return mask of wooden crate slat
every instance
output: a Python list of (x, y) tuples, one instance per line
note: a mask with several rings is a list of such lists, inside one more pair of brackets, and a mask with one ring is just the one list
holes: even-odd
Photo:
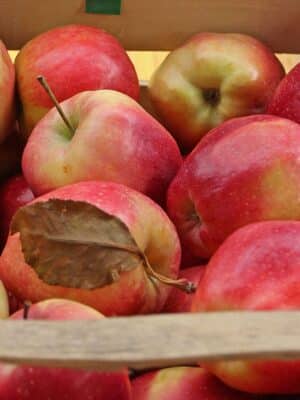
[(121, 318), (108, 318), (98, 321), (63, 321), (58, 322), (32, 321), (0, 321), (0, 360), (8, 362), (93, 369), (113, 370), (126, 366), (137, 369), (192, 364), (198, 361), (274, 358), (300, 358), (300, 312), (274, 312), (233, 312), (161, 315)]

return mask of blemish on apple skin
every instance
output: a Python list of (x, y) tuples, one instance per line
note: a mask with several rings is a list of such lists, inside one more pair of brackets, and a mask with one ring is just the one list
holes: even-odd
[(63, 165), (63, 172), (66, 174), (70, 173), (71, 169), (70, 165)]

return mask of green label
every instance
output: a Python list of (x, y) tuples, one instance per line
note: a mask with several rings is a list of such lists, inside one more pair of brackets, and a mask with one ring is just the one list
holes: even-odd
[(86, 13), (105, 14), (116, 15), (120, 15), (121, 11), (121, 0), (86, 0)]

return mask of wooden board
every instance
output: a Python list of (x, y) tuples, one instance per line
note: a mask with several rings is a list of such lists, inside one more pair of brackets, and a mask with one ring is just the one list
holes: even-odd
[(0, 321), (0, 360), (16, 363), (94, 369), (114, 370), (126, 366), (137, 369), (192, 364), (202, 361), (249, 359), (300, 359), (300, 312), (274, 312), (234, 312), (162, 315), (122, 318), (109, 318), (97, 321), (62, 321), (58, 322), (40, 321)]
[(200, 31), (241, 32), (253, 35), (269, 44), (276, 52), (300, 52), (300, 13), (299, 0), (150, 0), (122, 0), (122, 15), (101, 15), (85, 13), (85, 0), (53, 0), (49, 1), (31, 0), (0, 0), (0, 36), (9, 48), (14, 49), (20, 48), (24, 43), (37, 34), (55, 26), (73, 23), (81, 23), (101, 27), (116, 35), (128, 50), (146, 50), (159, 49), (164, 50), (176, 47), (192, 34)]
[[(140, 80), (148, 82), (157, 67), (158, 67), (168, 54), (168, 51), (128, 51), (128, 55), (134, 64)], [(286, 71), (287, 72), (300, 62), (300, 54), (276, 54), (282, 63)], [(19, 51), (9, 51), (10, 55), (13, 61)]]

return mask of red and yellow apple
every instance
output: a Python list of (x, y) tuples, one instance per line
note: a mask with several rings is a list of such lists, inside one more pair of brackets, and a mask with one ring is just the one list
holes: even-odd
[[(106, 315), (125, 315), (158, 312), (162, 309), (172, 287), (162, 282), (178, 284), (177, 278), (180, 263), (181, 249), (175, 228), (163, 210), (149, 198), (125, 186), (113, 183), (92, 181), (66, 186), (36, 199), (31, 203), (20, 208), (14, 216), (11, 226), (11, 231), (0, 259), (0, 276), (7, 288), (19, 299), (35, 302), (55, 297), (75, 300), (93, 307)], [(185, 286), (187, 282), (183, 280), (178, 280)]]
[(0, 145), (8, 135), (12, 129), (15, 121), (15, 71), (14, 66), (7, 50), (3, 42), (0, 39), (0, 96), (1, 100), (0, 105)]
[(129, 97), (119, 92), (108, 90), (82, 92), (60, 104), (67, 118), (72, 122), (75, 132), (71, 132), (56, 109), (52, 109), (37, 125), (33, 131), (25, 148), (22, 161), (23, 173), (31, 188), (36, 195), (40, 195), (62, 186), (80, 181), (97, 180), (111, 181), (124, 184), (146, 194), (159, 202), (163, 202), (168, 185), (181, 165), (182, 159), (178, 146), (172, 136), (149, 114), (136, 102)]
[[(191, 307), (192, 302), (195, 294), (195, 292), (191, 293), (187, 293), (183, 291), (178, 288), (174, 287), (168, 297), (163, 309), (163, 312), (168, 313), (174, 313), (189, 312)], [(201, 279), (205, 270), (205, 265), (199, 265), (201, 266), (196, 266), (184, 269), (179, 272), (179, 277), (187, 280), (190, 282), (194, 283), (196, 289), (197, 285), (198, 286)]]
[(185, 160), (181, 168), (169, 187), (167, 199), (169, 215), (177, 227), (182, 244), (183, 251), (197, 257), (210, 257), (224, 240), (236, 229), (252, 222), (279, 219), (300, 220), (300, 125), (290, 120), (268, 115), (259, 115), (236, 118), (228, 121), (211, 131)]
[(246, 35), (227, 33), (201, 33), (194, 36), (178, 48), (171, 52), (162, 64), (157, 69), (150, 82), (150, 95), (155, 109), (162, 121), (174, 136), (182, 149), (188, 151), (192, 149), (208, 131), (228, 119), (235, 117), (265, 112), (268, 103), (276, 87), (284, 75), (283, 67), (269, 48), (255, 38)]
[[(300, 310), (300, 221), (268, 221), (267, 222), (253, 223), (241, 228), (228, 237), (209, 261), (194, 298), (191, 311), (198, 312), (241, 310)], [(221, 361), (201, 364), (227, 384), (239, 390), (256, 393), (300, 393), (300, 360), (267, 360), (255, 361), (239, 360), (235, 361)]]
[[(34, 367), (22, 365), (2, 364), (0, 366), (0, 398), (10, 400), (84, 400), (131, 400), (131, 389), (127, 371), (123, 371), (112, 373), (79, 370), (63, 368)], [(82, 304), (66, 300), (56, 299), (52, 299), (32, 305), (29, 310), (27, 319), (38, 320), (97, 320), (103, 316), (95, 310)], [(23, 318), (23, 309), (14, 314), (11, 319), (18, 320)]]
[(295, 67), (291, 69), (287, 75), (283, 78), (277, 87), (268, 105), (267, 112), (271, 114), (290, 119), (300, 124), (300, 62)]
[(211, 374), (203, 369), (198, 367), (173, 367), (159, 370), (147, 373), (136, 378), (132, 382), (132, 388), (133, 400), (249, 400), (253, 398), (249, 395), (229, 388)]
[(105, 89), (110, 89), (122, 92), (137, 100), (139, 95), (139, 83), (135, 69), (124, 49), (115, 37), (100, 29), (88, 26), (78, 25), (69, 25), (55, 28), (41, 34), (26, 43), (21, 49), (15, 61), (17, 78), (17, 85), (22, 109), (20, 120), (23, 134), (27, 138), (36, 124), (52, 107), (51, 101), (35, 79), (39, 75), (43, 75), (48, 81), (59, 102), (71, 97), (80, 92), (88, 90)]

